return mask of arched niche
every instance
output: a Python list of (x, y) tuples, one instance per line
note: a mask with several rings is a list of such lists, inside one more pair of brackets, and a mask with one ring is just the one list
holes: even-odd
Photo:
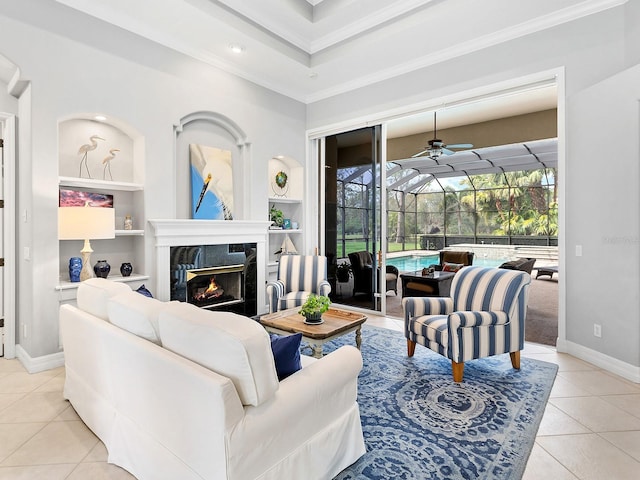
[[(304, 170), (302, 166), (297, 160), (285, 155), (278, 155), (273, 157), (269, 161), (269, 197), (279, 197), (299, 200), (303, 200), (304, 182)], [(278, 188), (275, 181), (275, 176), (281, 171), (285, 172), (288, 176), (286, 189)]]
[[(108, 180), (120, 182), (128, 182), (144, 184), (144, 166), (145, 150), (143, 137), (135, 128), (118, 118), (107, 116), (105, 120), (96, 120), (97, 113), (76, 113), (61, 118), (58, 123), (58, 149), (59, 175), (63, 177), (81, 177), (79, 166), (81, 158), (77, 153), (82, 145), (91, 143), (90, 137), (96, 135), (105, 140), (96, 140), (98, 146), (87, 154), (87, 163), (93, 179), (102, 180), (105, 172)], [(110, 149), (119, 149), (110, 163), (111, 175), (104, 171), (103, 159), (110, 155)], [(82, 177), (88, 177), (85, 170)]]
[(234, 219), (247, 219), (246, 210), (249, 206), (250, 182), (248, 181), (250, 156), (250, 144), (243, 130), (232, 120), (224, 115), (215, 112), (205, 111), (200, 111), (189, 114), (182, 118), (174, 128), (175, 134), (175, 144), (176, 218), (181, 219), (191, 218), (190, 166), (189, 149), (189, 144), (197, 144), (231, 151), (233, 170), (234, 211)]

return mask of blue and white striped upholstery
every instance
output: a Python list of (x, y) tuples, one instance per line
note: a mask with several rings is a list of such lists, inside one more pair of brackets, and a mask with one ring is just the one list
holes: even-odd
[(331, 287), (327, 280), (327, 261), (326, 256), (282, 255), (279, 263), (277, 280), (268, 282), (266, 288), (266, 292), (270, 313), (296, 307), (301, 306), (311, 293), (328, 296), (331, 291)]
[(493, 268), (468, 266), (461, 269), (455, 276), (452, 282), (449, 298), (423, 297), (407, 297), (403, 299), (403, 305), (405, 324), (405, 336), (411, 341), (427, 347), (458, 363), (478, 358), (499, 354), (520, 351), (524, 346), (524, 333), (528, 293), (531, 277), (526, 272)]

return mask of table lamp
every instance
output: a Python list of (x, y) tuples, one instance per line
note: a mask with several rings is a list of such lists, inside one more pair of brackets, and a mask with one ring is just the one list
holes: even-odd
[(83, 281), (94, 276), (90, 261), (90, 256), (93, 251), (90, 244), (90, 240), (105, 239), (110, 239), (115, 238), (115, 212), (113, 208), (97, 207), (92, 207), (88, 205), (82, 207), (59, 207), (58, 224), (59, 240), (84, 240), (84, 246), (81, 252), (83, 265), (80, 275), (80, 280)]

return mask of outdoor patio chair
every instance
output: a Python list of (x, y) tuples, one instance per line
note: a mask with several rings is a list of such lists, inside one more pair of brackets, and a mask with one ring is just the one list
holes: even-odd
[(513, 368), (520, 369), (520, 352), (524, 347), (525, 321), (529, 286), (532, 278), (523, 271), (483, 267), (467, 266), (456, 273), (451, 285), (450, 297), (407, 297), (402, 300), (407, 341), (408, 357), (414, 356), (416, 342), (452, 360), (453, 378), (455, 382), (462, 382), (465, 361), (509, 352)]
[(444, 250), (439, 251), (439, 264), (430, 265), (436, 270), (441, 271), (448, 269), (445, 264), (450, 264), (466, 266), (473, 264), (474, 252), (462, 251)]
[(310, 255), (282, 255), (279, 262), (277, 280), (267, 282), (266, 293), (270, 313), (300, 306), (304, 303), (310, 294), (328, 296), (332, 289), (327, 279), (327, 260), (326, 256)]
[[(366, 251), (360, 251), (347, 254), (348, 255), (352, 270), (354, 282), (353, 297), (358, 293), (364, 293), (370, 295), (373, 293), (373, 258), (370, 252)], [(385, 275), (385, 292), (393, 290), (397, 296), (397, 284), (399, 276), (399, 271), (396, 266), (387, 265)]]

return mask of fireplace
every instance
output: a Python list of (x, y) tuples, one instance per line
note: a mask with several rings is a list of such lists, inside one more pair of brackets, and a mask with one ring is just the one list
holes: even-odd
[(170, 300), (184, 301), (204, 308), (225, 310), (250, 316), (256, 315), (257, 298), (256, 251), (257, 243), (246, 243), (244, 244), (222, 244), (190, 246), (186, 245), (170, 247)]
[[(179, 220), (150, 220), (154, 233), (156, 257), (154, 277), (156, 281), (156, 297), (162, 301), (174, 300), (187, 301), (187, 274), (191, 275), (196, 270), (224, 267), (242, 266), (242, 270), (239, 274), (241, 284), (239, 297), (245, 306), (240, 310), (241, 302), (220, 302), (206, 308), (234, 311), (239, 313), (252, 312), (263, 313), (267, 311), (265, 296), (266, 270), (266, 250), (269, 222), (234, 220), (230, 221), (177, 219)], [(176, 260), (176, 247), (181, 247), (184, 255), (180, 261)], [(223, 286), (226, 293), (237, 287)], [(242, 250), (249, 244), (253, 252)], [(177, 282), (176, 277), (185, 278), (183, 283)], [(252, 277), (256, 280), (247, 283), (247, 277)], [(180, 267), (176, 268), (178, 262)]]
[[(227, 307), (244, 303), (243, 288), (243, 277), (244, 265), (233, 265), (229, 266), (215, 267), (188, 270), (186, 274), (186, 302), (191, 303), (199, 307), (214, 309), (223, 307)], [(246, 312), (254, 315), (256, 312)]]

